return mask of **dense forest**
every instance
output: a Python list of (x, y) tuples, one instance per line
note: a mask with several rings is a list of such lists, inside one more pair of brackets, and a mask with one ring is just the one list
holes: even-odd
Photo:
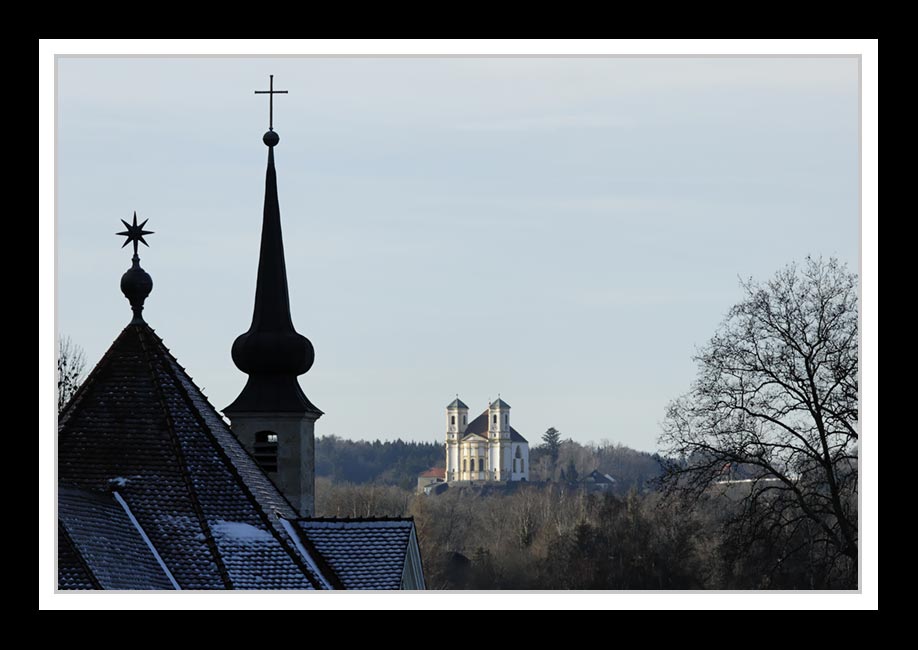
[(418, 473), (434, 466), (443, 466), (445, 457), (442, 443), (430, 442), (380, 441), (349, 440), (333, 435), (316, 438), (316, 475), (337, 483), (392, 485), (411, 490), (416, 485)]
[[(428, 587), (438, 589), (857, 589), (860, 551), (858, 533), (859, 438), (858, 279), (840, 260), (808, 257), (800, 264), (790, 263), (767, 281), (740, 280), (744, 298), (732, 307), (713, 337), (694, 354), (698, 374), (686, 392), (669, 402), (658, 440), (661, 457), (610, 444), (582, 445), (562, 438), (561, 432), (550, 427), (530, 454), (530, 481), (501, 489), (486, 485), (450, 485), (441, 495), (412, 494), (408, 472), (427, 464), (402, 465), (385, 486), (379, 472), (371, 485), (334, 484), (326, 479), (317, 486), (317, 511), (331, 516), (412, 515), (416, 520)], [(615, 490), (598, 493), (586, 489), (580, 478), (596, 469), (615, 478)], [(430, 459), (442, 458), (442, 446), (432, 443)], [(376, 442), (381, 458), (387, 446)]]
[[(729, 524), (748, 506), (748, 497), (756, 487), (739, 466), (731, 470), (731, 479), (690, 498), (662, 490), (663, 467), (672, 460), (606, 442), (585, 445), (569, 440), (535, 446), (531, 452), (531, 481), (497, 489), (488, 486), (450, 487), (443, 495), (417, 495), (417, 474), (429, 467), (443, 465), (443, 444), (396, 441), (350, 441), (332, 435), (317, 439), (317, 515), (338, 517), (413, 516), (416, 522), (428, 588), (435, 589), (827, 589), (851, 587), (851, 568), (807, 541), (805, 528), (756, 530), (752, 536)], [(614, 477), (617, 483), (608, 494), (590, 492), (577, 482), (595, 469)], [(788, 557), (783, 551), (790, 543), (804, 549)]]
[[(316, 438), (316, 474), (335, 484), (373, 484), (381, 486), (396, 486), (410, 490), (416, 485), (418, 473), (432, 467), (443, 467), (445, 458), (443, 442), (406, 442), (400, 439), (393, 441), (354, 441), (331, 435)], [(533, 446), (530, 455), (531, 468), (530, 481), (575, 482), (596, 469), (617, 479), (615, 492), (622, 494), (633, 488), (641, 492), (646, 491), (653, 480), (661, 474), (661, 464), (658, 456), (605, 441), (599, 444), (582, 445), (569, 439), (558, 443), (556, 451), (544, 445)]]
[(317, 480), (317, 515), (322, 516), (413, 516), (417, 526), (427, 584), (429, 589), (807, 589), (846, 588), (851, 575), (831, 564), (815, 548), (786, 560), (776, 555), (786, 531), (775, 529), (750, 540), (734, 535), (724, 525), (743, 497), (727, 490), (713, 491), (692, 508), (653, 489), (640, 494), (635, 488), (624, 495), (595, 494), (561, 483), (517, 484), (515, 489), (451, 488), (439, 496), (426, 496), (391, 485), (332, 484), (326, 477)]

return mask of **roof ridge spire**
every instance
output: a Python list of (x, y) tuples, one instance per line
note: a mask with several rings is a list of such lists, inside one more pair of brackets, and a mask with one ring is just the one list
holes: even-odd
[(145, 300), (152, 291), (153, 284), (151, 276), (140, 266), (140, 259), (138, 253), (138, 243), (142, 243), (149, 247), (143, 236), (155, 233), (151, 231), (143, 230), (149, 219), (138, 225), (136, 211), (134, 211), (132, 225), (121, 218), (126, 230), (115, 234), (127, 237), (122, 245), (122, 249), (129, 243), (133, 243), (132, 267), (122, 275), (120, 284), (121, 290), (130, 303), (133, 315), (130, 325), (146, 325), (142, 315)]

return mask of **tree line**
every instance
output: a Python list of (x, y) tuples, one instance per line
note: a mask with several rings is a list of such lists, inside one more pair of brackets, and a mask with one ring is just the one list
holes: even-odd
[[(434, 588), (557, 588), (650, 589), (857, 588), (858, 556), (859, 376), (858, 279), (837, 259), (807, 258), (803, 264), (790, 264), (767, 281), (743, 280), (743, 299), (731, 308), (712, 338), (696, 352), (697, 377), (687, 391), (668, 405), (658, 443), (660, 454), (649, 454), (609, 443), (582, 445), (550, 426), (530, 455), (532, 483), (508, 491), (456, 488), (436, 497), (419, 496), (413, 491), (418, 472), (444, 463), (443, 442), (352, 441), (329, 435), (316, 440), (317, 513), (329, 516), (415, 516), (429, 585)], [(58, 347), (58, 410), (66, 405), (81, 382), (85, 365), (81, 349), (62, 338)], [(593, 469), (616, 478), (611, 494), (592, 494), (577, 485)]]
[[(767, 281), (742, 280), (743, 298), (728, 313), (710, 341), (696, 352), (697, 376), (687, 392), (669, 404), (658, 443), (662, 455), (650, 458), (661, 468), (656, 476), (633, 476), (626, 495), (592, 494), (576, 487), (576, 479), (587, 466), (610, 467), (604, 456), (623, 456), (624, 450), (605, 445), (589, 447), (562, 441), (559, 430), (550, 427), (533, 455), (532, 475), (551, 480), (501, 492), (457, 487), (435, 498), (395, 493), (372, 495), (378, 514), (413, 515), (417, 523), (429, 586), (434, 588), (729, 589), (856, 589), (858, 585), (859, 345), (857, 277), (836, 259), (807, 258), (803, 264), (790, 264)], [(357, 510), (365, 500), (360, 488), (346, 487), (348, 503), (342, 503), (337, 487), (328, 486), (319, 508)]]

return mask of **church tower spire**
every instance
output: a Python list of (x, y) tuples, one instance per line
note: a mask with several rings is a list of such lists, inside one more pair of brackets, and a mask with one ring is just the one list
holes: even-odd
[(274, 90), (272, 74), (270, 90), (254, 92), (269, 95), (270, 103), (269, 129), (263, 137), (268, 153), (262, 228), (253, 317), (250, 328), (234, 340), (231, 355), (236, 366), (248, 375), (246, 385), (235, 401), (224, 409), (224, 414), (231, 419), (233, 431), (275, 481), (280, 489), (303, 516), (312, 515), (314, 510), (314, 423), (323, 413), (308, 400), (296, 378), (310, 369), (314, 360), (314, 350), (310, 341), (295, 330), (291, 319), (281, 226), (274, 153), (280, 137), (273, 129), (273, 95), (288, 92)]

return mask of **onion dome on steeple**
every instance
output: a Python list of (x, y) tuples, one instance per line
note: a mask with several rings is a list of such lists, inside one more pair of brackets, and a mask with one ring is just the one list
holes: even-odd
[(269, 94), (271, 105), (269, 127), (262, 140), (268, 148), (268, 155), (262, 229), (253, 318), (249, 330), (237, 337), (232, 346), (232, 358), (238, 368), (249, 375), (249, 380), (239, 397), (223, 411), (228, 413), (237, 412), (322, 413), (308, 399), (302, 391), (296, 378), (310, 369), (314, 361), (314, 349), (310, 341), (295, 330), (291, 316), (281, 226), (274, 153), (274, 148), (279, 142), (279, 137), (273, 129), (273, 94), (284, 93), (273, 89), (273, 75), (271, 75), (271, 90), (255, 92)]

